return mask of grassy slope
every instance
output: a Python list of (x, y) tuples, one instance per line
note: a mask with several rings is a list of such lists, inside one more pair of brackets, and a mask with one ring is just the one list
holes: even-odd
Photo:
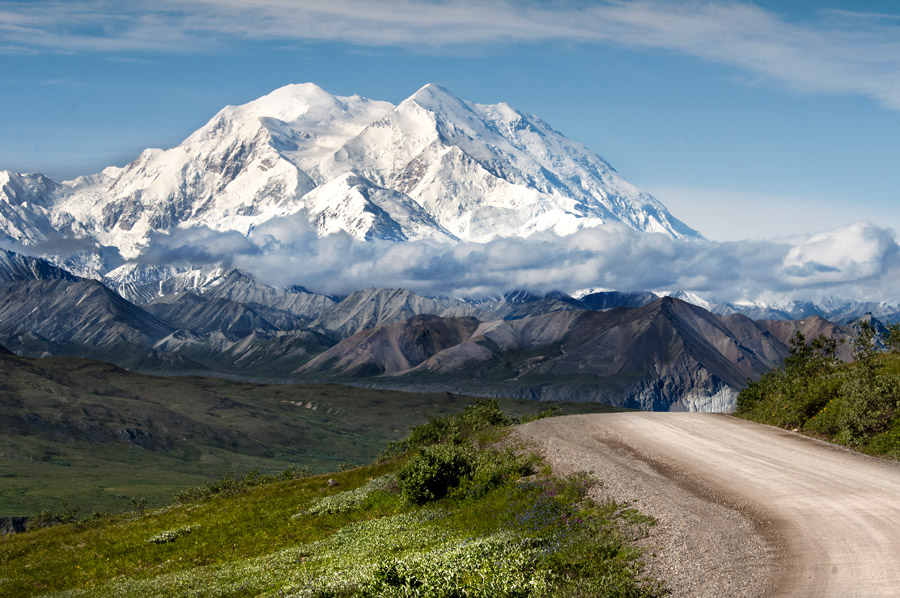
[[(131, 508), (131, 498), (147, 498), (151, 506), (164, 505), (176, 490), (218, 478), (233, 470), (238, 476), (257, 468), (265, 472), (281, 471), (291, 463), (309, 467), (314, 471), (333, 470), (342, 462), (369, 463), (390, 442), (404, 437), (411, 426), (424, 422), (427, 418), (461, 410), (469, 399), (445, 393), (422, 394), (354, 388), (329, 384), (265, 385), (197, 377), (162, 378), (131, 373), (102, 362), (73, 358), (27, 359), (0, 355), (0, 516), (29, 515), (46, 508), (60, 511), (64, 499), (85, 514), (94, 510), (115, 512)], [(526, 401), (503, 401), (504, 409), (514, 415), (546, 409), (547, 405)], [(566, 413), (592, 412), (607, 409), (597, 404), (566, 404)]]
[[(550, 479), (545, 471), (524, 481), (515, 476), (483, 476), (446, 499), (417, 506), (405, 500), (396, 485), (362, 495), (352, 492), (370, 480), (401, 469), (406, 457), (334, 474), (339, 486), (329, 487), (324, 476), (266, 484), (235, 495), (143, 513), (127, 513), (76, 525), (60, 525), (0, 539), (0, 594), (22, 596), (48, 593), (69, 596), (248, 596), (463, 595), (449, 591), (450, 586), (465, 587), (467, 596), (661, 596), (656, 583), (641, 579), (639, 553), (625, 540), (639, 535), (653, 522), (617, 505), (596, 505), (583, 500), (583, 481)], [(312, 514), (307, 510), (330, 495), (340, 499), (333, 513)], [(483, 462), (502, 471), (505, 463), (521, 458), (495, 452)], [(159, 541), (167, 531), (171, 541)]]

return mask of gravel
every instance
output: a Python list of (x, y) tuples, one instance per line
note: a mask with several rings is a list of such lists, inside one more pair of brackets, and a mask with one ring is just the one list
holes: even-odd
[(588, 472), (599, 481), (591, 493), (595, 500), (611, 499), (620, 503), (629, 503), (643, 513), (657, 519), (657, 525), (637, 544), (645, 549), (646, 572), (664, 582), (673, 597), (720, 598), (746, 598), (772, 595), (775, 591), (778, 558), (782, 551), (779, 538), (765, 516), (733, 500), (725, 493), (680, 468), (664, 455), (648, 450), (604, 423), (609, 421), (610, 415), (552, 417), (517, 427), (517, 435), (536, 446), (559, 474)]

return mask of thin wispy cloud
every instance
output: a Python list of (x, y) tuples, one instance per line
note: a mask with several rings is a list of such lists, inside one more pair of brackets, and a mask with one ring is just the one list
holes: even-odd
[(531, 43), (561, 41), (671, 51), (734, 67), (799, 90), (836, 93), (852, 93), (869, 97), (891, 109), (900, 110), (900, 28), (892, 15), (830, 10), (817, 13), (814, 20), (796, 23), (751, 4), (738, 2), (665, 2), (654, 0), (543, 4), (522, 2), (453, 0), (442, 2), (405, 0), (357, 1), (219, 0), (158, 1), (147, 7), (97, 0), (58, 2), (37, 0), (32, 2), (0, 2), (0, 47), (17, 51), (114, 52), (161, 51), (208, 51), (233, 39), (284, 41), (336, 41), (358, 45), (411, 47), (436, 51), (471, 44)]

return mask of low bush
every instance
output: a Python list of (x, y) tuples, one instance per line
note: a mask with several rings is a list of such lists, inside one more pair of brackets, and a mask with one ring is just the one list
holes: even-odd
[(497, 399), (475, 399), (462, 413), (431, 419), (427, 422), (413, 428), (407, 438), (402, 441), (390, 443), (381, 456), (382, 460), (394, 458), (415, 449), (444, 442), (458, 443), (480, 431), (516, 423), (514, 419), (505, 415), (500, 408)]
[(363, 506), (373, 493), (390, 491), (397, 486), (397, 474), (391, 473), (374, 479), (355, 489), (342, 492), (319, 499), (308, 509), (294, 516), (295, 519), (305, 515), (320, 515), (344, 513), (357, 509)]
[(254, 487), (286, 480), (303, 478), (309, 475), (310, 471), (307, 467), (292, 465), (278, 474), (263, 474), (258, 470), (254, 470), (248, 473), (240, 479), (236, 479), (232, 471), (219, 480), (203, 485), (177, 491), (171, 500), (175, 503), (188, 503), (204, 501), (214, 496), (231, 496), (247, 490)]
[(79, 507), (71, 507), (65, 502), (63, 502), (62, 510), (58, 512), (52, 512), (48, 509), (44, 509), (36, 515), (29, 518), (26, 524), (26, 529), (31, 530), (63, 524), (75, 523), (77, 520), (77, 514), (80, 510)]
[(445, 443), (426, 447), (398, 469), (397, 478), (398, 484), (403, 495), (410, 503), (419, 505), (443, 498), (464, 479), (471, 475), (475, 468), (476, 455), (469, 445)]
[(848, 444), (859, 444), (888, 429), (895, 418), (900, 406), (900, 379), (895, 376), (877, 375), (860, 378), (849, 378), (841, 388), (842, 401), (838, 420), (843, 440)]
[(175, 529), (167, 530), (159, 533), (149, 538), (146, 542), (154, 544), (164, 544), (173, 542), (180, 537), (190, 533), (200, 526), (192, 525)]

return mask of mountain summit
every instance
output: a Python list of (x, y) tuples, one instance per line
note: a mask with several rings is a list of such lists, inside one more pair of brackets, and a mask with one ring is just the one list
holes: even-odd
[(546, 230), (563, 236), (608, 222), (620, 222), (636, 230), (661, 233), (674, 237), (700, 237), (698, 233), (670, 215), (661, 203), (624, 180), (608, 163), (580, 144), (566, 138), (538, 118), (518, 111), (506, 104), (484, 105), (464, 101), (438, 85), (428, 84), (397, 105), (355, 96), (334, 96), (311, 83), (285, 86), (244, 105), (226, 107), (178, 146), (168, 150), (149, 149), (123, 168), (110, 167), (98, 174), (58, 184), (42, 176), (0, 173), (0, 235), (28, 246), (59, 235), (86, 239), (99, 246), (115, 248), (124, 259), (138, 258), (154, 234), (198, 226), (247, 235), (258, 226), (276, 218), (304, 214), (319, 236), (343, 231), (360, 240), (488, 241), (498, 237), (526, 237)]

